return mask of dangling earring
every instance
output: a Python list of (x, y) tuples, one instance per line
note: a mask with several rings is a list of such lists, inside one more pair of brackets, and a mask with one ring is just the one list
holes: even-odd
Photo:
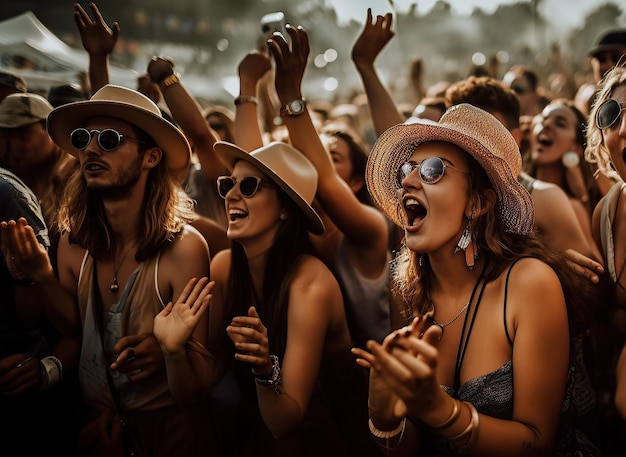
[(473, 241), (472, 236), (471, 225), (474, 218), (470, 215), (468, 218), (468, 222), (460, 238), (454, 251), (455, 254), (461, 250), (464, 250), (466, 264), (468, 269), (472, 270), (478, 257), (475, 244)]

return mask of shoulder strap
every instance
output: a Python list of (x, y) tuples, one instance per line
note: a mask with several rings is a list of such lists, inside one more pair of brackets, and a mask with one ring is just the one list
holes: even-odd
[(508, 293), (508, 287), (510, 274), (513, 267), (521, 258), (514, 261), (509, 267), (507, 273), (505, 282), (504, 299), (503, 314), (504, 324), (504, 328), (507, 339), (512, 347), (513, 346), (513, 342), (508, 331), (508, 328), (506, 318), (506, 312)]

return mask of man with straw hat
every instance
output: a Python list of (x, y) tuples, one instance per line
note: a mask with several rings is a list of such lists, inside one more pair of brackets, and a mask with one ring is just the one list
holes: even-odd
[[(79, 381), (87, 412), (79, 440), (80, 455), (102, 455), (132, 449), (135, 453), (166, 456), (211, 455), (212, 440), (208, 411), (203, 401), (212, 385), (212, 358), (206, 349), (208, 327), (206, 311), (212, 285), (208, 280), (210, 256), (205, 239), (188, 224), (192, 215), (192, 203), (177, 184), (176, 174), (185, 169), (190, 159), (190, 147), (182, 132), (162, 117), (157, 106), (144, 95), (124, 87), (105, 85), (88, 100), (71, 103), (58, 107), (48, 117), (48, 129), (51, 137), (63, 149), (78, 158), (80, 167), (67, 184), (59, 215), (60, 225), (64, 233), (59, 243), (58, 278), (68, 296), (77, 302), (83, 331), (79, 370)], [(180, 318), (197, 325), (187, 343), (169, 338), (168, 327)], [(34, 281), (43, 285), (52, 282), (50, 265), (32, 273)], [(15, 230), (28, 231), (18, 223)], [(101, 430), (111, 430), (105, 437)]]

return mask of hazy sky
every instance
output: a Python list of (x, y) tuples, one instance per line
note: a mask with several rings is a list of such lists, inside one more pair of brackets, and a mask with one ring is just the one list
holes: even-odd
[[(362, 22), (365, 17), (366, 7), (371, 6), (374, 14), (383, 14), (390, 11), (392, 3), (397, 11), (406, 11), (411, 4), (418, 4), (418, 13), (423, 14), (430, 10), (437, 0), (345, 0), (326, 0), (329, 4), (334, 5), (341, 22), (352, 19)], [(618, 3), (622, 0), (544, 0), (540, 2), (543, 15), (547, 18), (559, 18), (560, 25), (564, 27), (579, 26), (587, 13), (603, 3)], [(498, 5), (515, 3), (520, 0), (446, 0), (458, 14), (470, 14), (474, 8), (479, 6), (486, 12), (493, 12)]]

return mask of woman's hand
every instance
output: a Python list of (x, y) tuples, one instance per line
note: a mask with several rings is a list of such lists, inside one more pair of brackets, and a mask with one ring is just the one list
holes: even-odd
[(438, 358), (437, 344), (442, 330), (437, 326), (426, 327), (426, 319), (417, 317), (411, 325), (395, 331), (386, 337), (382, 345), (372, 340), (367, 343), (367, 351), (355, 348), (351, 351), (358, 357), (356, 362), (363, 366), (371, 368), (370, 377), (370, 395), (369, 399), (370, 415), (378, 423), (397, 424), (399, 420), (408, 415), (418, 418), (432, 406), (430, 399), (434, 397), (433, 393), (439, 388), (436, 378), (436, 369)]
[(238, 316), (233, 318), (230, 325), (226, 329), (229, 337), (234, 342), (236, 350), (235, 358), (241, 361), (246, 362), (251, 364), (253, 373), (258, 375), (266, 373), (271, 369), (271, 361), (269, 357), (269, 344), (268, 340), (267, 329), (262, 323), (254, 306), (249, 307), (248, 316)]
[(291, 48), (282, 35), (275, 33), (268, 41), (269, 50), (274, 59), (276, 65), (275, 84), (276, 91), (282, 104), (286, 103), (291, 100), (301, 97), (301, 85), (304, 73), (308, 60), (310, 50), (308, 36), (305, 30), (301, 27), (296, 28), (287, 24), (286, 29), (291, 39)]
[(392, 24), (392, 14), (388, 13), (384, 16), (377, 15), (374, 23), (371, 8), (368, 8), (366, 21), (360, 35), (357, 39), (352, 48), (351, 55), (353, 61), (357, 67), (373, 66), (375, 60), (386, 45), (390, 42), (395, 33), (391, 30)]

